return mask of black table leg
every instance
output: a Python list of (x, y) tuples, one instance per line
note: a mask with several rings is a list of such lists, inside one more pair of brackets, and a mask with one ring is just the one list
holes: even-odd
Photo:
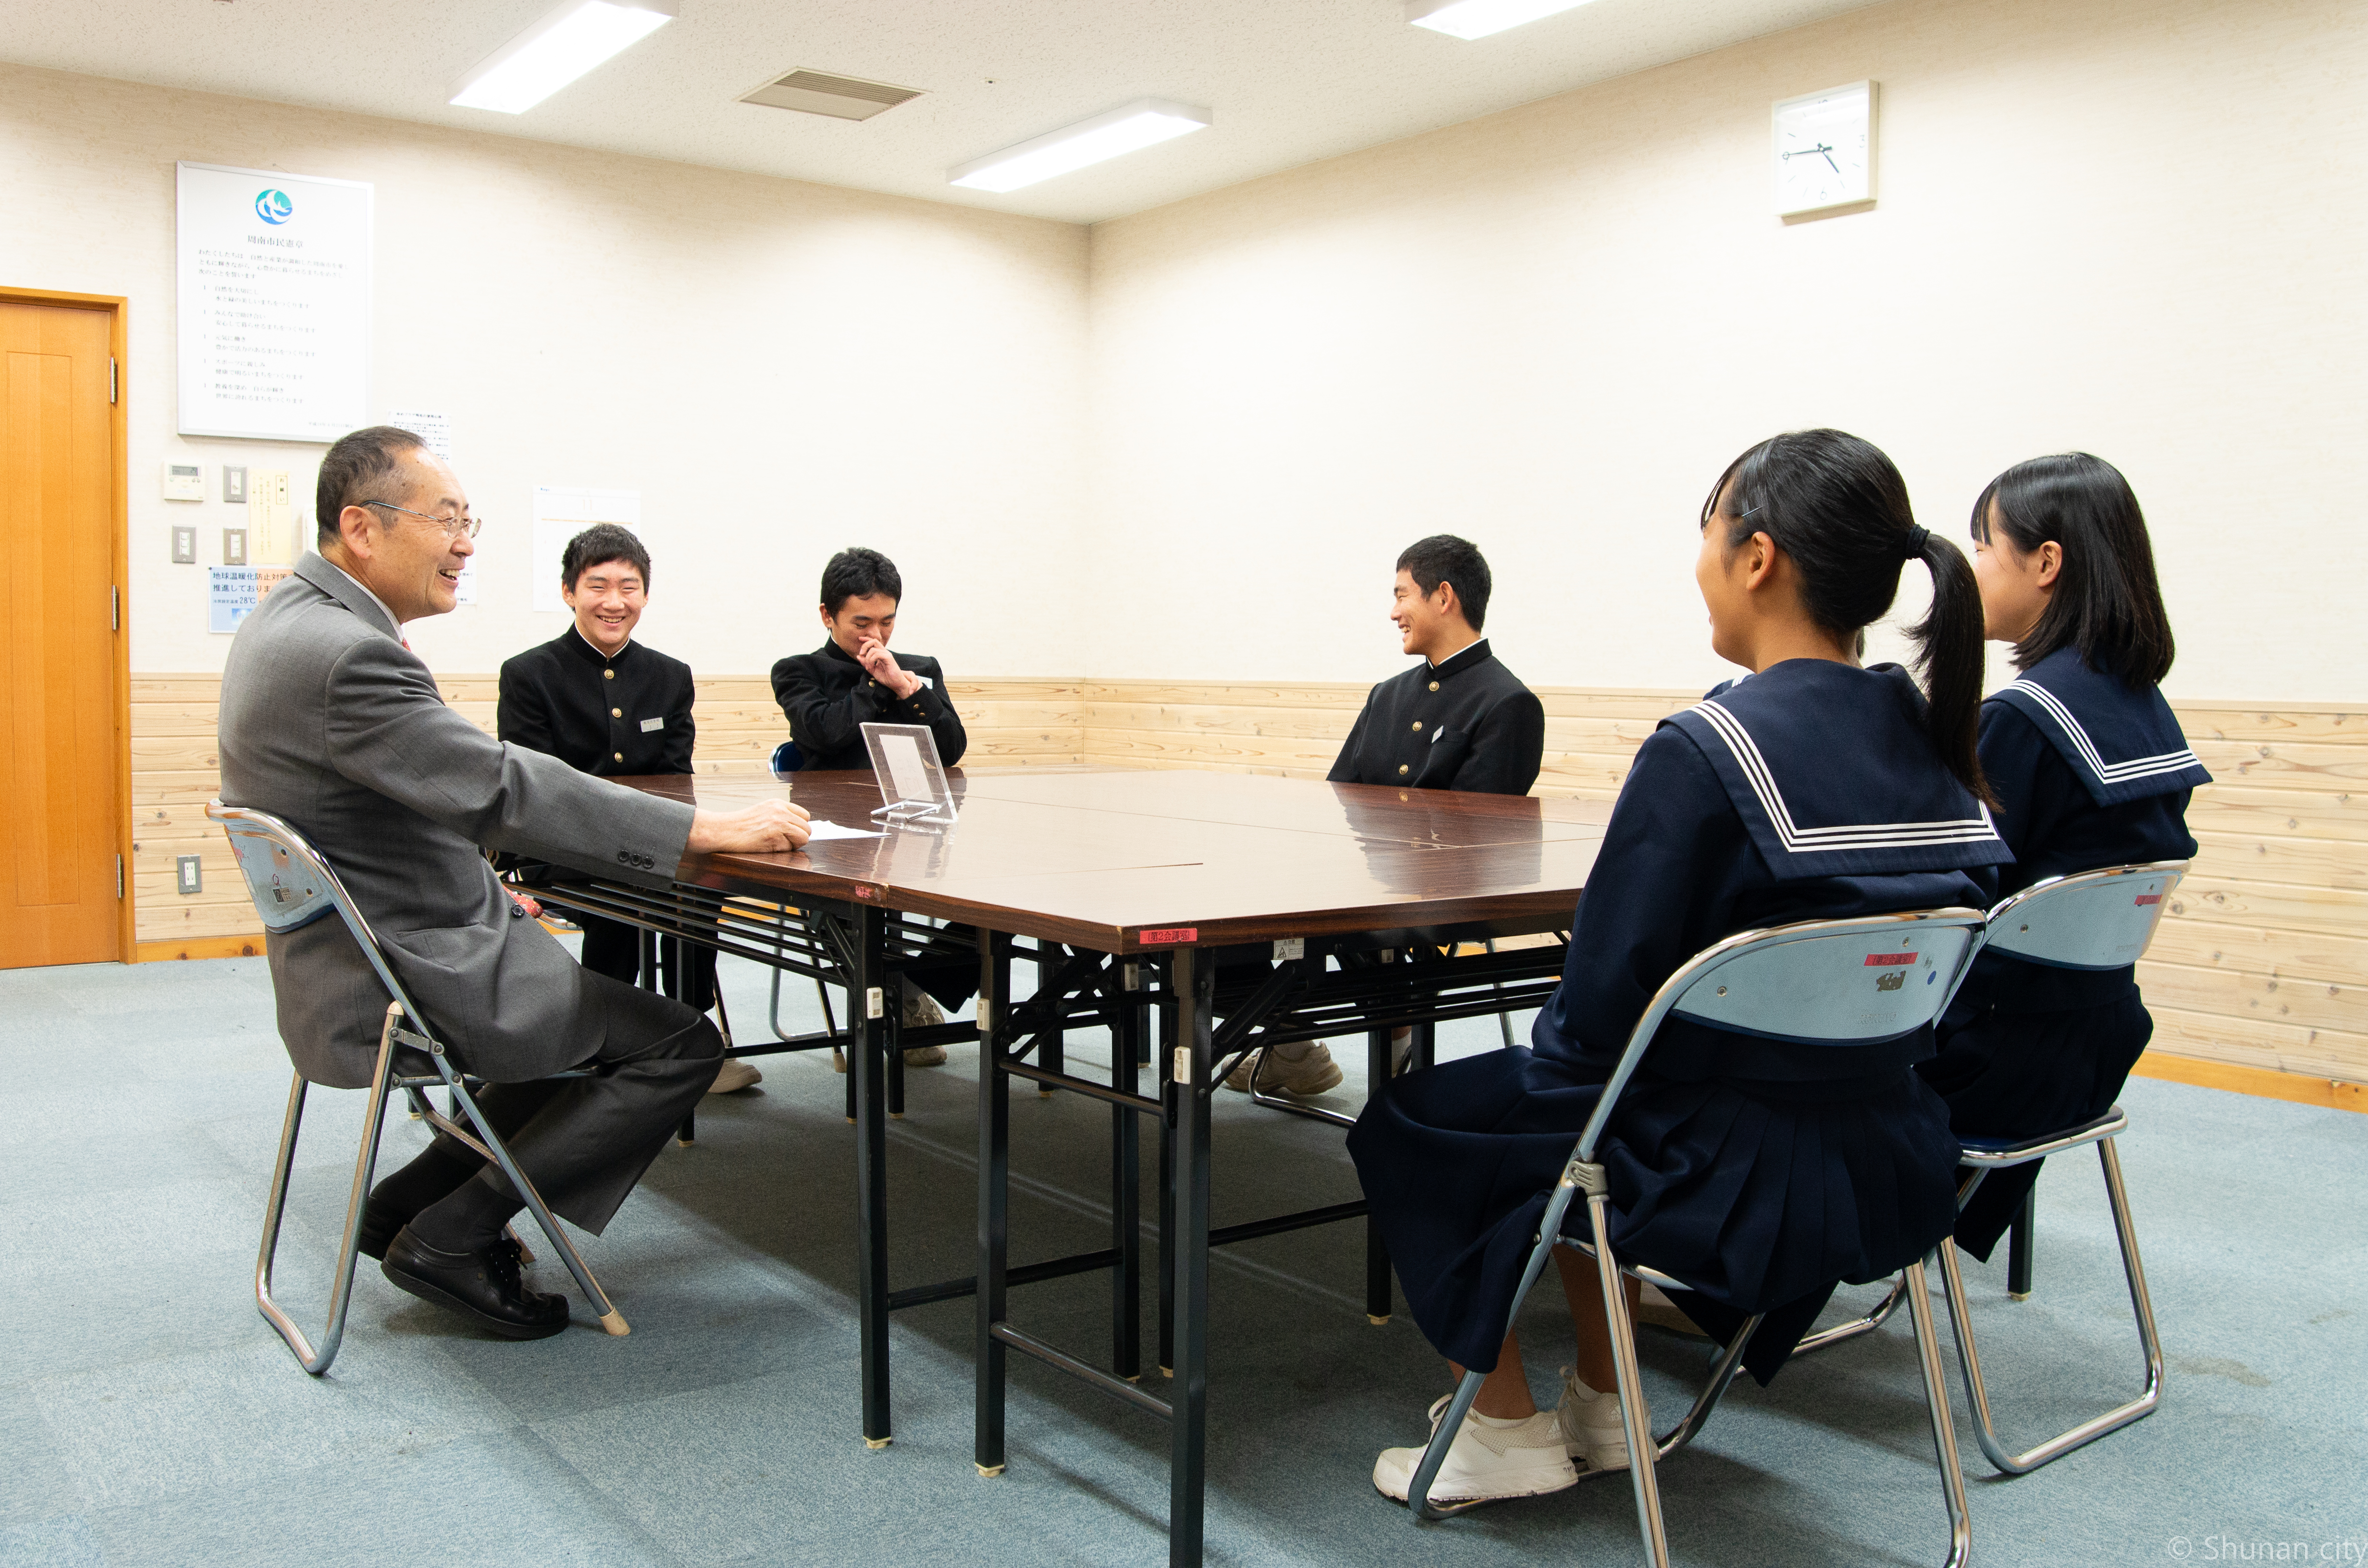
[(1208, 1355), (1208, 1270), (1210, 1198), (1210, 1107), (1206, 1093), (1211, 1065), (1214, 956), (1189, 947), (1177, 952), (1172, 971), (1178, 1019), (1174, 1100), (1176, 1110), (1175, 1379), (1171, 1392), (1171, 1483), (1169, 1561), (1172, 1567), (1199, 1568), (1203, 1557), (1203, 1509)]
[[(1112, 1131), (1111, 1164), (1112, 1246), (1120, 1256), (1112, 1279), (1112, 1363), (1114, 1373), (1132, 1381), (1140, 1374), (1140, 1136), (1137, 1112), (1124, 1106), (1110, 1107)], [(1111, 1043), (1112, 1087), (1126, 1094), (1137, 1093), (1141, 1019), (1133, 990), (1136, 964), (1111, 961), (1121, 981)]]
[(848, 1073), (855, 1100), (859, 1271), (858, 1292), (861, 1370), (863, 1437), (870, 1448), (884, 1448), (891, 1440), (887, 1287), (884, 1091), (883, 917), (878, 907), (858, 904), (853, 913), (854, 976)]
[(1436, 1064), (1436, 1024), (1429, 1022), (1412, 1025), (1411, 1051), (1409, 1061), (1409, 1070), (1427, 1070)]
[(2008, 1290), (2011, 1299), (2021, 1300), (2029, 1297), (2032, 1289), (2036, 1189), (2034, 1184), (2011, 1223), (2009, 1237)]
[[(1370, 1324), (1387, 1324), (1394, 1310), (1393, 1283), (1390, 1259), (1376, 1221), (1369, 1213), (1365, 1220), (1366, 1258), (1366, 1312)], [(1386, 1028), (1368, 1030), (1368, 1099), (1380, 1096), (1389, 1080), (1393, 1065), (1392, 1030)]]
[(883, 1053), (887, 1117), (901, 1120), (905, 1114), (905, 1067), (902, 1039), (903, 1013), (900, 979), (889, 979), (884, 986), (885, 1014), (882, 1021), (885, 1042)]
[[(1060, 944), (1039, 940), (1036, 946), (1036, 983), (1034, 995), (1040, 1001), (1047, 995), (1049, 987), (1066, 960), (1066, 949)], [(1064, 1030), (1056, 1023), (1042, 1036), (1037, 1053), (1037, 1063), (1047, 1072), (1065, 1072)], [(1039, 1085), (1039, 1097), (1050, 1097), (1056, 1092), (1050, 1085)]]
[[(1157, 1358), (1162, 1376), (1172, 1377), (1175, 1361), (1175, 1149), (1177, 1135), (1171, 1118), (1162, 1117), (1159, 1136), (1159, 1207), (1157, 1230), (1159, 1280), (1158, 1335)], [(1177, 1008), (1164, 1007), (1157, 1012), (1159, 1049), (1156, 1053), (1156, 1071), (1163, 1103), (1169, 1097), (1176, 1037)], [(1165, 973), (1164, 985), (1172, 994), (1177, 979), (1171, 968)]]
[(999, 1475), (1005, 1467), (1005, 1402), (1008, 1350), (991, 1331), (1006, 1315), (1008, 1222), (1009, 1127), (1008, 1076), (1000, 1069), (995, 1026), (1005, 1013), (1009, 987), (1009, 942), (982, 928), (976, 933), (981, 966), (977, 1007), (980, 1032), (979, 1112), (978, 1266), (975, 1299), (976, 1332), (974, 1462), (982, 1477)]
[(1137, 960), (1128, 960), (1124, 966), (1125, 988), (1133, 998), (1136, 1023), (1134, 1061), (1139, 1067), (1150, 1064), (1153, 1057), (1154, 1035), (1150, 1026), (1151, 1006), (1144, 983), (1145, 966)]
[[(689, 953), (680, 938), (666, 937), (655, 940), (655, 967), (659, 991), (671, 999), (683, 1000), (687, 988)], [(686, 1113), (677, 1131), (677, 1145), (689, 1146), (696, 1142), (696, 1109)], [(652, 939), (650, 934), (644, 933), (644, 941)]]

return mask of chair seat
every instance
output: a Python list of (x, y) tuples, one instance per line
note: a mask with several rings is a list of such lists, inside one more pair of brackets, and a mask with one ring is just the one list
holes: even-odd
[(2100, 1117), (2078, 1126), (2040, 1135), (2009, 1139), (1961, 1138), (1964, 1165), (1986, 1168), (1998, 1168), (2019, 1165), (2119, 1135), (2128, 1130), (2128, 1117), (2118, 1105)]

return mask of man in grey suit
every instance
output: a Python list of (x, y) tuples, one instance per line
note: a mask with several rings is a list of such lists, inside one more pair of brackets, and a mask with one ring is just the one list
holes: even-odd
[[(712, 1025), (687, 1006), (584, 970), (501, 886), (482, 851), (488, 847), (663, 887), (689, 852), (792, 850), (806, 842), (806, 813), (780, 801), (725, 815), (655, 799), (492, 738), (444, 704), (434, 678), (401, 637), (403, 622), (450, 610), (477, 526), (453, 472), (406, 431), (374, 426), (342, 437), (323, 459), (317, 491), (318, 544), (241, 624), (225, 669), (218, 730), (224, 800), (288, 819), (336, 866), (430, 1026), (465, 1069), (492, 1082), (480, 1103), (553, 1210), (598, 1233), (718, 1071), (722, 1043)], [(393, 1283), (513, 1338), (541, 1337), (565, 1327), (565, 1300), (526, 1290), (505, 1227), (522, 1203), (498, 1169), (444, 1135), (371, 1192), (362, 1241)], [(386, 996), (341, 921), (323, 920), (268, 940), (281, 1035), (299, 1070), (315, 1084), (358, 1087), (370, 1081)], [(549, 1074), (581, 1067), (589, 1076), (548, 1083)]]

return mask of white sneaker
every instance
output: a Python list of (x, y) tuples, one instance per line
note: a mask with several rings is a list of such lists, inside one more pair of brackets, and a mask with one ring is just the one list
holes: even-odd
[[(1574, 1367), (1562, 1368), (1563, 1392), (1554, 1415), (1567, 1455), (1591, 1471), (1629, 1469), (1630, 1461), (1625, 1428), (1616, 1392), (1595, 1391), (1577, 1377)], [(1645, 1422), (1649, 1430), (1651, 1417), (1647, 1407)]]
[(761, 1073), (743, 1059), (727, 1057), (722, 1062), (716, 1078), (705, 1092), (712, 1095), (734, 1093), (752, 1086), (761, 1081)]
[[(1291, 1042), (1268, 1049), (1258, 1070), (1258, 1085), (1261, 1091), (1304, 1097), (1321, 1094), (1341, 1084), (1344, 1075), (1322, 1042)], [(1246, 1058), (1224, 1081), (1225, 1087), (1243, 1093), (1249, 1092), (1250, 1058)]]
[[(900, 1021), (905, 1028), (915, 1028), (939, 1026), (947, 1020), (935, 999), (908, 980), (903, 982)], [(904, 1050), (904, 1062), (908, 1067), (925, 1067), (943, 1064), (948, 1058), (943, 1045), (928, 1045)]]
[[(1575, 1486), (1578, 1473), (1564, 1449), (1554, 1415), (1543, 1412), (1520, 1420), (1496, 1419), (1467, 1413), (1429, 1489), (1429, 1499), (1440, 1503), (1489, 1501), (1545, 1494)], [(1385, 1449), (1379, 1457), (1372, 1477), (1378, 1491), (1395, 1501), (1405, 1502), (1426, 1449), (1418, 1447)], [(1434, 1433), (1452, 1396), (1443, 1396), (1429, 1408)]]

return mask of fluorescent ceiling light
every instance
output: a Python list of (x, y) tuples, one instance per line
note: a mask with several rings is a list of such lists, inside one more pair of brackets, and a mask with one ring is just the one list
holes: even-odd
[(1479, 39), (1576, 7), (1588, 0), (1406, 0), (1406, 18), (1411, 24), (1468, 40)]
[(1211, 111), (1163, 99), (1144, 99), (948, 170), (952, 185), (994, 192), (1008, 192), (1202, 129), (1211, 124)]
[(453, 105), (514, 114), (524, 112), (672, 19), (675, 0), (567, 0), (464, 74), (449, 101)]

